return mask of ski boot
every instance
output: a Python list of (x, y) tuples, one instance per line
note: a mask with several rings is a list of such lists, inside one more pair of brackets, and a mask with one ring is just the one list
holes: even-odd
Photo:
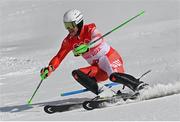
[(137, 79), (134, 77), (128, 74), (122, 73), (112, 73), (110, 76), (110, 80), (113, 82), (115, 82), (123, 84), (125, 86), (126, 86), (135, 92), (143, 89), (147, 86), (149, 85), (145, 83), (144, 82), (139, 80), (140, 79)]

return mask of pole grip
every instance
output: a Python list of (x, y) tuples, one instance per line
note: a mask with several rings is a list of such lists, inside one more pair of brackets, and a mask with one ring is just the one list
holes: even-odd
[(47, 76), (49, 72), (47, 68), (44, 73), (39, 76), (41, 76), (41, 80), (43, 80), (47, 77), (46, 74)]

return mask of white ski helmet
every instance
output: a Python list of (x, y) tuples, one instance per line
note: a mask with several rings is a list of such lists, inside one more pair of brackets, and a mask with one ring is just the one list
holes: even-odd
[(72, 10), (69, 10), (65, 13), (63, 18), (64, 22), (75, 22), (75, 24), (79, 24), (83, 19), (83, 15), (82, 14), (79, 10), (75, 9), (70, 9)]
[(76, 24), (74, 26), (79, 24), (79, 23), (83, 21), (83, 16), (81, 12), (79, 10), (75, 9), (70, 9), (72, 10), (68, 10), (64, 15), (63, 20), (66, 28), (66, 30), (68, 26), (71, 22), (71, 24)]

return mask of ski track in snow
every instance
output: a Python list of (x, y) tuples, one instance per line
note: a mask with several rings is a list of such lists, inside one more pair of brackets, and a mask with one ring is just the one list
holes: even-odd
[[(105, 103), (105, 106), (110, 107), (115, 107), (117, 105), (129, 104), (131, 103), (140, 102), (145, 100), (149, 100), (157, 98), (165, 97), (170, 95), (179, 94), (180, 92), (180, 83), (178, 82), (177, 82), (173, 84), (169, 83), (171, 84), (158, 84), (148, 88), (149, 89), (143, 90), (142, 89), (140, 96), (135, 100), (129, 100), (125, 101), (121, 100), (118, 102), (114, 104)], [(13, 108), (11, 111), (11, 112), (15, 112), (19, 111), (18, 106), (17, 108)], [(78, 109), (81, 107), (72, 107), (69, 111), (76, 110), (74, 109)], [(68, 102), (66, 102), (62, 104), (67, 104), (72, 103), (67, 101)], [(84, 100), (88, 100), (86, 97)]]
[[(149, 100), (157, 98), (165, 97), (170, 95), (179, 94), (180, 94), (180, 83), (178, 82), (172, 84), (171, 83), (167, 84), (157, 84), (151, 87), (149, 87), (146, 89), (140, 91), (140, 94), (137, 99), (133, 100), (129, 100), (131, 99), (124, 101), (125, 100), (121, 100), (114, 104), (107, 103), (103, 103), (106, 105), (104, 106), (111, 107), (118, 105), (133, 103), (142, 101), (147, 100)], [(78, 108), (80, 107), (75, 108), (77, 107), (74, 107), (70, 110), (73, 110)]]
[[(175, 94), (179, 94), (180, 92), (180, 83), (178, 82), (177, 82), (173, 84), (158, 84), (148, 88), (149, 89), (143, 90), (142, 89), (141, 95), (137, 98), (139, 99), (133, 100), (129, 100), (125, 101), (121, 100), (118, 102), (114, 104), (105, 103), (105, 106), (110, 107), (116, 107), (118, 105), (128, 104), (132, 103), (139, 102), (146, 100), (148, 100), (156, 98), (164, 97)], [(49, 103), (42, 104), (44, 103), (38, 103), (33, 105), (34, 107), (31, 107), (27, 105), (23, 105), (9, 106), (13, 103), (9, 103), (10, 105), (6, 107), (1, 107), (0, 109), (1, 113), (0, 116), (12, 116), (8, 119), (13, 119), (17, 117), (22, 117), (25, 115), (23, 114), (17, 114), (17, 112), (24, 110), (32, 109), (36, 106), (39, 108), (40, 106), (42, 107)], [(69, 112), (76, 109), (80, 109), (80, 107), (72, 107)], [(66, 102), (62, 104), (67, 104), (70, 102), (66, 101), (68, 102)], [(54, 102), (48, 102), (52, 104)], [(83, 100), (88, 100), (87, 98)], [(34, 111), (36, 110), (32, 110), (30, 111)], [(36, 113), (38, 111), (37, 109)], [(4, 111), (5, 113), (2, 112)], [(7, 112), (8, 111), (10, 112)]]
[(39, 62), (38, 60), (33, 58), (34, 57), (25, 57), (21, 58), (17, 57), (9, 57), (5, 56), (7, 57), (1, 57), (0, 60), (0, 64), (2, 65), (1, 69), (2, 73), (0, 76), (0, 80), (3, 79), (5, 79), (10, 77), (14, 77), (26, 75), (33, 74), (39, 72), (39, 70), (41, 66), (40, 60)]
[(24, 75), (33, 74), (33, 71), (37, 69), (35, 68), (31, 68), (33, 69), (22, 70), (14, 72), (12, 72), (2, 75), (0, 75), (0, 78), (3, 79), (13, 76), (20, 76)]
[(140, 90), (140, 94), (136, 100), (133, 100), (121, 101), (116, 104), (124, 104), (136, 102), (140, 101), (153, 99), (157, 98), (164, 97), (171, 95), (178, 94), (180, 93), (180, 83), (178, 82), (177, 82), (173, 84), (169, 83), (170, 84), (157, 84), (151, 87), (147, 87), (149, 88), (141, 91)]
[(159, 84), (152, 86), (154, 87), (149, 87), (148, 89), (143, 91), (143, 89), (141, 95), (139, 97), (140, 100), (144, 100), (156, 98), (167, 96), (175, 94), (179, 94), (180, 92), (180, 83), (178, 82), (177, 82), (173, 84), (172, 83), (166, 84), (168, 85), (163, 84)]

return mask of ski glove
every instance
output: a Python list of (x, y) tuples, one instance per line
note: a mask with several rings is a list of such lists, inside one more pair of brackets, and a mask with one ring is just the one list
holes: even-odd
[(50, 77), (50, 75), (54, 70), (53, 66), (49, 65), (51, 66), (46, 67), (41, 69), (40, 74), (41, 72), (40, 77), (41, 75), (41, 80), (43, 80), (47, 78), (49, 75)]
[(74, 56), (77, 56), (75, 57), (80, 56), (89, 51), (89, 46), (86, 44), (81, 44), (81, 45), (77, 47), (73, 50)]

